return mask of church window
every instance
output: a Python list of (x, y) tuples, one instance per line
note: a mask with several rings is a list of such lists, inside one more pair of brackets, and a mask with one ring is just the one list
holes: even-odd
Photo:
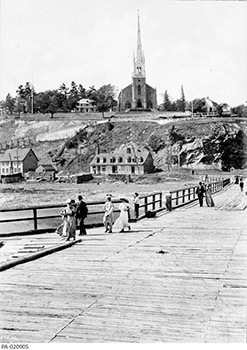
[(118, 160), (119, 163), (122, 163), (123, 159), (122, 157), (119, 157)]
[(103, 163), (106, 163), (106, 158), (103, 158)]
[(141, 95), (141, 87), (142, 86), (138, 85), (138, 95)]
[(128, 147), (127, 149), (127, 153), (130, 154), (131, 152), (131, 148)]
[(116, 162), (116, 158), (114, 156), (112, 159), (112, 163), (115, 163)]
[(128, 163), (131, 163), (131, 157), (128, 157), (127, 160)]
[(131, 108), (131, 104), (128, 100), (125, 104), (125, 109), (130, 109)]
[(99, 163), (100, 163), (100, 159), (101, 158), (97, 157), (96, 162)]

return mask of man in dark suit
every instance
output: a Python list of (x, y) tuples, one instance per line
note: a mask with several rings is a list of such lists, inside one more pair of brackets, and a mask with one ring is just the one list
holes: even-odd
[(85, 218), (87, 217), (88, 209), (86, 203), (81, 199), (83, 199), (81, 195), (78, 196), (78, 201), (79, 201), (77, 205), (76, 212), (76, 217), (79, 221), (80, 232), (79, 235), (87, 235), (84, 223)]
[(199, 182), (199, 185), (196, 190), (196, 193), (198, 197), (200, 206), (201, 208), (203, 205), (203, 199), (205, 191), (205, 188), (202, 183), (203, 182)]

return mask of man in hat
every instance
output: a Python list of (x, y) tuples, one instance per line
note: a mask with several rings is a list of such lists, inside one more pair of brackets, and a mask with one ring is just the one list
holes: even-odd
[(136, 193), (135, 192), (133, 202), (134, 204), (134, 208), (136, 220), (139, 216), (139, 204), (140, 200), (139, 195), (140, 194)]
[(85, 218), (86, 218), (88, 213), (88, 209), (86, 203), (81, 199), (83, 199), (81, 195), (78, 196), (78, 201), (79, 201), (77, 205), (76, 212), (76, 217), (79, 221), (80, 232), (79, 235), (87, 235), (84, 223)]
[(114, 206), (112, 202), (111, 195), (107, 195), (107, 200), (104, 206), (105, 213), (103, 219), (103, 223), (105, 227), (105, 232), (113, 233), (112, 232), (113, 218), (113, 214)]
[(203, 182), (199, 182), (199, 185), (196, 190), (197, 197), (198, 196), (200, 208), (201, 207), (203, 206), (203, 199), (205, 191), (205, 188), (203, 184), (201, 183)]

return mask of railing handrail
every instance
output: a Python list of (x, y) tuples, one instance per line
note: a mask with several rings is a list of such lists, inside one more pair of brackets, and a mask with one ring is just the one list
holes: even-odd
[[(13, 218), (2, 220), (0, 220), (0, 224), (3, 223), (15, 222), (24, 221), (29, 221), (33, 220), (34, 224), (34, 230), (37, 230), (37, 224), (38, 220), (41, 220), (54, 218), (58, 218), (62, 215), (58, 214), (55, 214), (43, 216), (38, 216), (37, 213), (38, 210), (44, 210), (54, 208), (63, 208), (67, 204), (52, 204), (46, 205), (33, 206), (21, 208), (10, 208), (0, 209), (0, 212), (10, 212), (25, 211), (32, 210), (34, 216), (19, 218)], [(176, 201), (175, 206), (170, 206), (174, 208), (193, 202), (197, 199), (196, 192), (196, 188), (199, 186), (192, 186), (190, 187), (182, 188), (177, 190), (169, 191), (170, 195), (170, 202)], [(149, 207), (152, 206), (150, 210), (155, 212), (160, 211), (166, 209), (166, 202), (164, 207), (162, 202), (163, 192), (154, 192), (147, 195), (140, 196), (140, 199), (144, 200), (143, 203), (140, 203), (139, 208), (144, 208), (144, 215), (141, 215), (140, 218), (146, 216)], [(212, 194), (213, 194), (221, 190), (224, 186), (230, 182), (230, 178), (226, 179), (222, 178), (214, 182), (209, 182), (212, 186)], [(89, 201), (86, 205), (91, 206), (104, 205), (106, 201)], [(92, 211), (88, 211), (89, 216), (93, 215), (104, 214), (103, 207), (102, 210)], [(111, 201), (115, 204), (122, 201), (119, 199), (115, 199)], [(114, 208), (114, 212), (119, 212), (119, 208)], [(183, 198), (182, 199), (182, 203), (179, 203), (179, 199)], [(148, 200), (148, 198), (152, 198), (152, 201)], [(182, 195), (179, 193), (182, 192)]]

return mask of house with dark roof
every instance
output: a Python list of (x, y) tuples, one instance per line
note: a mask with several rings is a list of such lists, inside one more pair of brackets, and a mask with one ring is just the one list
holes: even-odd
[(141, 175), (146, 173), (150, 173), (154, 171), (153, 159), (151, 153), (147, 149), (138, 146), (132, 142), (121, 145), (119, 148), (112, 152), (106, 153), (100, 153), (94, 156), (94, 157), (90, 164), (90, 170), (92, 174), (97, 175), (119, 174), (132, 175)]
[(38, 159), (33, 150), (30, 148), (20, 149), (16, 148), (14, 149), (10, 149), (6, 150), (4, 154), (0, 154), (0, 175), (5, 175), (19, 173), (23, 174), (29, 171), (35, 171), (38, 165)]

